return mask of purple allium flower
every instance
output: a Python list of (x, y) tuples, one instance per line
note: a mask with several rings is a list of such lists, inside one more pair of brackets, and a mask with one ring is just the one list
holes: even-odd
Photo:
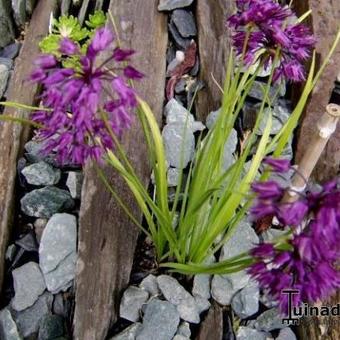
[(252, 190), (256, 193), (258, 198), (261, 199), (275, 199), (279, 197), (282, 197), (284, 190), (277, 182), (273, 181), (267, 181), (265, 182), (256, 182), (252, 184)]
[[(245, 64), (249, 65), (257, 61), (256, 58), (259, 58), (263, 66), (267, 67), (273, 63), (277, 48), (279, 50), (278, 62), (274, 73), (274, 82), (283, 77), (294, 82), (300, 81), (305, 79), (305, 74), (303, 66), (303, 61), (309, 57), (316, 40), (305, 25), (298, 23), (294, 14), (288, 6), (282, 6), (274, 0), (236, 0), (237, 8), (237, 13), (231, 16), (228, 20), (229, 26), (235, 29), (233, 37), (233, 43), (238, 55), (243, 57)], [(262, 52), (259, 57), (257, 52)]]
[(261, 218), (269, 215), (277, 218), (283, 226), (291, 227), (291, 234), (288, 238), (284, 247), (281, 243), (279, 248), (269, 243), (261, 243), (249, 252), (257, 260), (248, 270), (249, 274), (258, 281), (262, 289), (278, 302), (282, 312), (287, 312), (287, 296), (281, 293), (283, 289), (298, 289), (299, 293), (294, 299), (294, 306), (298, 306), (301, 302), (312, 303), (328, 297), (340, 288), (340, 273), (338, 265), (340, 258), (340, 189), (338, 189), (338, 181), (332, 181), (324, 184), (321, 190), (301, 192), (296, 201), (292, 203), (282, 203), (283, 193), (279, 196), (274, 194), (272, 199), (269, 198), (271, 191), (275, 192), (273, 181), (256, 183), (253, 188), (257, 196), (257, 200), (251, 212), (255, 218)]
[(266, 157), (263, 161), (264, 164), (268, 165), (276, 172), (283, 173), (287, 172), (291, 169), (291, 165), (289, 160), (285, 159), (281, 159), (270, 157)]
[[(66, 38), (61, 41), (60, 50), (65, 57), (74, 56), (79, 56), (79, 68), (62, 68), (53, 56), (45, 55), (38, 59), (37, 63), (38, 67), (31, 75), (31, 80), (43, 86), (43, 91), (41, 95), (42, 105), (51, 110), (35, 112), (32, 116), (33, 120), (43, 125), (38, 131), (38, 138), (47, 140), (45, 153), (56, 152), (58, 160), (62, 163), (67, 161), (78, 164), (84, 164), (87, 158), (92, 158), (100, 162), (106, 150), (115, 147), (110, 133), (120, 137), (125, 129), (130, 127), (133, 117), (133, 112), (137, 105), (137, 98), (135, 90), (127, 84), (129, 79), (140, 79), (143, 75), (131, 66), (126, 64), (134, 51), (115, 48), (112, 44), (114, 40), (113, 32), (106, 28), (101, 28), (96, 31), (85, 55), (81, 54), (77, 45), (71, 40)], [(112, 51), (108, 58), (101, 63), (99, 56), (101, 52), (109, 52), (112, 47)], [(111, 61), (110, 68), (105, 66)], [(113, 60), (116, 65), (111, 65)]]

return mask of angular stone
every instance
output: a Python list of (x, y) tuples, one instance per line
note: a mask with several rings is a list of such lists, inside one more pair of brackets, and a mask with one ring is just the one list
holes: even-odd
[(171, 340), (175, 334), (180, 320), (179, 314), (174, 305), (166, 301), (161, 301), (157, 299), (153, 299), (146, 307), (145, 314), (143, 319), (143, 323), (137, 335), (136, 340)]
[(40, 266), (44, 275), (47, 287), (49, 291), (56, 293), (62, 290), (64, 291), (71, 286), (73, 280), (75, 275), (75, 268), (77, 257), (76, 251), (77, 239), (77, 224), (76, 219), (73, 215), (65, 214), (55, 214), (48, 222), (43, 232), (39, 248)]
[[(223, 305), (227, 305), (231, 303), (231, 299), (237, 291), (245, 287), (249, 281), (250, 277), (244, 270), (236, 273), (225, 275), (214, 275), (212, 282), (212, 297), (218, 302)], [(219, 260), (222, 261), (238, 255), (243, 252), (250, 250), (253, 246), (259, 242), (258, 237), (248, 221), (244, 218), (239, 224), (237, 229), (225, 245), (223, 246)]]
[(47, 156), (43, 154), (43, 151), (45, 147), (45, 142), (40, 142), (33, 140), (31, 140), (25, 144), (25, 149), (27, 153), (25, 155), (29, 162), (34, 163), (42, 161), (44, 161), (52, 165), (54, 161), (51, 156)]
[(0, 57), (0, 64), (3, 65), (4, 65), (10, 70), (12, 69), (14, 64), (12, 59), (8, 58), (6, 58)]
[(67, 291), (72, 285), (76, 274), (76, 270), (77, 254), (73, 252), (60, 262), (56, 269), (50, 272), (44, 274), (46, 285), (48, 290), (54, 294), (55, 294), (61, 291)]
[(266, 311), (257, 317), (255, 324), (255, 328), (260, 331), (270, 332), (272, 330), (285, 328), (288, 326), (282, 322), (282, 317), (279, 312), (278, 308), (273, 308)]
[(141, 323), (137, 322), (138, 323), (135, 323), (125, 329), (120, 333), (109, 339), (112, 340), (135, 340), (138, 333), (141, 327)]
[(190, 340), (190, 339), (182, 335), (174, 335), (176, 336), (172, 339), (175, 340)]
[(3, 340), (20, 340), (22, 339), (18, 332), (17, 326), (13, 319), (11, 314), (8, 308), (4, 308), (4, 309), (0, 311), (0, 338)]
[(17, 249), (16, 245), (14, 244), (10, 244), (12, 245), (9, 245), (6, 251), (5, 257), (8, 261), (12, 262), (16, 253)]
[(189, 6), (193, 3), (193, 0), (160, 0), (160, 2), (158, 8), (159, 11), (170, 11), (179, 8), (181, 8)]
[(23, 249), (27, 251), (38, 251), (38, 245), (33, 231), (28, 233), (14, 243), (19, 246)]
[(174, 23), (177, 29), (183, 38), (187, 38), (195, 36), (197, 34), (197, 30), (193, 14), (190, 12), (185, 10), (179, 9), (175, 10), (174, 10), (171, 16), (171, 19)]
[(208, 299), (205, 298), (197, 295), (198, 296), (194, 296), (194, 299), (196, 304), (196, 308), (199, 314), (200, 314), (205, 311), (209, 309), (211, 305)]
[(83, 180), (83, 174), (80, 172), (69, 172), (68, 175), (66, 183), (66, 185), (68, 188), (70, 192), (72, 198), (76, 199), (80, 199), (81, 195), (82, 186)]
[(64, 335), (64, 322), (63, 318), (57, 315), (47, 315), (41, 320), (39, 329), (38, 340), (42, 340), (55, 339), (59, 337)]
[[(264, 92), (266, 88), (267, 84), (265, 82), (255, 81), (254, 81), (253, 85), (248, 94), (251, 97), (257, 99), (261, 101), (264, 99)], [(281, 97), (285, 95), (286, 87), (287, 86), (284, 83), (280, 84), (276, 84), (271, 86), (269, 90), (269, 98), (271, 99), (278, 93), (277, 97)]]
[(191, 39), (187, 39), (182, 37), (178, 31), (173, 21), (170, 21), (169, 25), (168, 23), (168, 28), (171, 35), (177, 47), (185, 50), (190, 45), (191, 41)]
[(26, 1), (24, 0), (12, 0), (12, 7), (14, 14), (14, 18), (16, 23), (18, 27), (20, 27), (24, 25), (26, 20)]
[(171, 99), (167, 104), (164, 109), (164, 114), (166, 118), (166, 123), (169, 124), (180, 124), (189, 127), (187, 128), (193, 131), (191, 132), (201, 131), (205, 129), (205, 126), (200, 122), (195, 122), (194, 116), (184, 107), (175, 99)]
[(38, 332), (39, 326), (41, 321), (43, 317), (50, 313), (53, 299), (53, 295), (46, 291), (43, 295), (41, 295), (34, 305), (21, 312), (17, 312), (13, 311), (12, 314), (15, 321), (17, 325), (19, 332), (23, 337), (27, 337), (33, 334)]
[(190, 324), (188, 322), (182, 321), (184, 322), (181, 322), (178, 328), (176, 335), (181, 335), (185, 337), (190, 338), (191, 336)]
[(291, 328), (287, 327), (282, 329), (281, 329), (279, 334), (276, 340), (296, 340), (297, 338), (295, 334), (292, 330)]
[(15, 295), (11, 302), (12, 308), (17, 311), (21, 311), (33, 305), (37, 300), (40, 295), (45, 291), (46, 287), (45, 281), (38, 264), (33, 262), (30, 262), (12, 271)]
[(169, 168), (167, 174), (167, 178), (168, 186), (170, 187), (174, 187), (178, 185), (180, 177), (181, 171), (180, 169), (174, 168)]
[(130, 321), (135, 322), (140, 319), (141, 310), (143, 305), (145, 304), (149, 297), (149, 293), (145, 290), (134, 286), (129, 286), (125, 291), (122, 297), (120, 307), (120, 317)]
[(55, 269), (62, 260), (71, 253), (76, 252), (77, 232), (77, 224), (76, 219), (73, 215), (62, 213), (64, 214), (56, 214), (51, 217), (46, 226), (43, 233), (39, 248), (40, 266), (43, 273), (47, 273)]
[(235, 313), (242, 319), (248, 318), (250, 316), (258, 312), (259, 306), (259, 289), (258, 285), (254, 282), (250, 282), (247, 286), (235, 294), (232, 300), (232, 307)]
[(21, 200), (21, 209), (25, 214), (29, 216), (35, 217), (50, 218), (53, 214), (70, 209), (75, 205), (68, 191), (63, 190), (52, 186), (48, 186), (41, 189), (37, 189), (30, 192), (24, 196)]
[(45, 186), (57, 184), (59, 182), (61, 175), (60, 169), (55, 169), (50, 165), (42, 161), (37, 163), (32, 164), (26, 167), (22, 171), (22, 173), (28, 183), (32, 185), (41, 186)]
[(240, 326), (238, 329), (236, 336), (236, 340), (266, 340), (267, 338), (267, 337), (266, 333), (264, 333), (260, 332), (255, 329), (243, 326)]
[(157, 277), (151, 274), (144, 278), (140, 284), (141, 289), (142, 288), (150, 294), (150, 296), (155, 296), (160, 294), (160, 291), (158, 286)]
[(8, 0), (0, 0), (0, 48), (7, 46), (10, 43), (14, 40), (14, 31), (13, 27), (10, 12), (11, 14), (11, 8), (10, 1)]
[(192, 159), (194, 155), (195, 147), (195, 139), (192, 131), (181, 124), (177, 123), (172, 123), (165, 125), (165, 126), (162, 132), (166, 155), (167, 160), (170, 166), (178, 168), (185, 168)]
[(157, 281), (160, 289), (165, 298), (170, 302), (176, 306), (179, 313), (182, 319), (189, 322), (194, 323), (199, 323), (200, 319), (197, 305), (192, 295), (188, 292), (179, 284), (177, 280), (170, 276), (166, 275), (161, 275), (157, 277)]
[(0, 58), (6, 58), (13, 59), (17, 57), (21, 48), (21, 43), (17, 42), (14, 43), (7, 46), (2, 50), (0, 52)]
[(5, 91), (7, 87), (7, 83), (9, 76), (9, 69), (6, 65), (0, 64), (0, 99), (2, 98)]
[[(201, 297), (206, 299), (210, 299), (211, 295), (210, 291), (211, 275), (207, 274), (198, 274), (194, 276), (192, 292), (193, 296), (201, 296)], [(204, 263), (207, 264), (211, 264), (217, 261), (216, 260), (214, 256), (215, 255), (211, 255)]]
[(220, 109), (218, 109), (218, 110), (210, 112), (206, 119), (206, 125), (209, 130), (213, 127), (217, 119), (220, 112)]

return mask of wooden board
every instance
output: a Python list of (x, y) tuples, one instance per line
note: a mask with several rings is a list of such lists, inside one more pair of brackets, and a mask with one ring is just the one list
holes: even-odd
[[(0, 123), (0, 227), (0, 289), (3, 283), (4, 261), (5, 252), (10, 235), (12, 226), (14, 203), (14, 193), (16, 173), (16, 166), (17, 160), (22, 151), (24, 144), (28, 139), (30, 132), (29, 127), (11, 123)], [(34, 104), (34, 98), (37, 88), (26, 81), (33, 68), (33, 63), (39, 53), (38, 43), (48, 32), (48, 26), (51, 12), (56, 8), (57, 0), (40, 0), (33, 13), (29, 27), (26, 33), (24, 42), (20, 54), (16, 60), (14, 73), (9, 85), (9, 92), (8, 101), (12, 101), (30, 105)], [(9, 108), (6, 108), (3, 114), (21, 118), (28, 118), (28, 111)]]
[(233, 1), (219, 0), (197, 0), (197, 13), (196, 11), (198, 31), (200, 65), (200, 79), (204, 81), (206, 85), (205, 89), (198, 92), (197, 109), (198, 116), (203, 120), (208, 114), (208, 113), (219, 108), (221, 104), (221, 92), (216, 85), (213, 78), (223, 87), (226, 65), (230, 50), (230, 33), (226, 27), (226, 20), (233, 12)]
[[(104, 340), (108, 330), (117, 317), (120, 297), (129, 280), (138, 231), (111, 196), (98, 178), (94, 167), (90, 165), (85, 168), (85, 180), (83, 188), (79, 227), (79, 259), (77, 269), (76, 292), (76, 302), (74, 324), (74, 338), (78, 340)], [(157, 12), (158, 0), (140, 1), (111, 0), (110, 9), (117, 22), (124, 47), (135, 49), (138, 53), (135, 58), (135, 65), (146, 74), (146, 78), (136, 86), (140, 95), (146, 99), (160, 122), (164, 98), (167, 36), (167, 16)], [(150, 177), (150, 170), (142, 131), (136, 123), (123, 140), (130, 159), (146, 185)], [(142, 218), (133, 198), (123, 182), (111, 169), (104, 169), (114, 187), (136, 216)]]
[[(325, 108), (329, 101), (336, 77), (340, 74), (340, 44), (338, 47), (312, 94), (309, 102), (306, 108), (306, 112), (303, 120), (298, 138), (296, 161), (298, 163), (306, 149), (309, 140), (315, 131), (315, 125), (320, 116), (324, 113)], [(339, 0), (305, 0), (294, 2), (298, 12), (301, 14), (307, 10), (312, 9), (314, 15), (309, 22), (317, 39), (317, 43), (316, 47), (318, 64), (320, 65), (329, 51), (339, 27), (340, 17), (340, 4)], [(340, 164), (340, 124), (338, 124), (338, 128), (329, 141), (313, 173), (313, 177), (321, 182), (338, 175)]]
[(223, 324), (223, 311), (222, 307), (215, 302), (211, 306), (206, 317), (201, 324), (199, 330), (196, 340), (223, 340), (223, 333), (224, 329)]

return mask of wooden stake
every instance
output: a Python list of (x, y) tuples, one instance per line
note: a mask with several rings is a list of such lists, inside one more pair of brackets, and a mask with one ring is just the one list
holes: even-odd
[(298, 173), (295, 173), (292, 179), (292, 184), (283, 199), (284, 203), (293, 202), (298, 198), (298, 192), (302, 192), (305, 188), (308, 180), (320, 157), (328, 141), (333, 133), (335, 132), (338, 121), (340, 117), (340, 106), (336, 104), (329, 104), (326, 108), (326, 112), (322, 115), (317, 124), (316, 129), (316, 133), (310, 141), (308, 146), (297, 168)]

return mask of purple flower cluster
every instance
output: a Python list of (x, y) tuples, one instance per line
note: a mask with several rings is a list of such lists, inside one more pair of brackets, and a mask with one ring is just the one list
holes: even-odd
[[(294, 306), (298, 306), (303, 302), (313, 303), (330, 295), (340, 288), (340, 272), (337, 268), (337, 264), (340, 258), (340, 191), (336, 180), (323, 185), (322, 190), (316, 191), (307, 191), (294, 203), (281, 203), (285, 189), (273, 180), (261, 183), (254, 183), (253, 189), (257, 196), (257, 201), (252, 211), (256, 219), (271, 214), (277, 218), (283, 226), (289, 226), (292, 234), (287, 242), (278, 246), (268, 243), (259, 244), (250, 253), (257, 260), (249, 269), (249, 273), (258, 281), (263, 290), (278, 301), (282, 312), (287, 312), (287, 296), (281, 293), (283, 289), (299, 289), (299, 294), (295, 295)], [(282, 172), (287, 171), (289, 167), (286, 160), (269, 159), (265, 162), (272, 166), (275, 171)]]
[[(115, 146), (110, 134), (112, 131), (118, 138), (131, 124), (133, 111), (137, 105), (136, 91), (126, 83), (132, 79), (140, 79), (143, 75), (127, 63), (134, 51), (115, 48), (112, 53), (114, 36), (108, 28), (101, 28), (96, 31), (92, 40), (87, 49), (86, 54), (82, 54), (78, 45), (67, 37), (60, 42), (60, 51), (64, 58), (74, 58), (79, 61), (74, 68), (63, 68), (53, 55), (43, 55), (37, 61), (37, 67), (31, 75), (31, 80), (44, 88), (41, 95), (42, 106), (50, 110), (35, 112), (32, 116), (32, 120), (41, 124), (42, 128), (38, 130), (38, 138), (46, 141), (45, 153), (56, 152), (59, 161), (63, 163), (67, 161), (76, 164), (84, 164), (86, 160), (90, 158), (100, 161), (106, 149), (111, 149)], [(109, 53), (108, 58), (101, 63), (99, 56), (104, 54)], [(112, 67), (112, 62), (116, 63)]]
[(306, 26), (297, 22), (295, 15), (288, 6), (282, 6), (274, 0), (237, 0), (237, 13), (231, 16), (228, 20), (229, 26), (236, 30), (233, 36), (233, 41), (237, 54), (243, 56), (244, 62), (249, 65), (255, 62), (257, 57), (257, 53), (262, 51), (260, 59), (264, 66), (267, 67), (273, 63), (275, 55), (277, 49), (279, 49), (279, 56), (278, 63), (275, 69), (274, 78), (274, 82), (282, 77), (295, 82), (300, 81), (305, 79), (305, 74), (303, 66), (303, 62), (308, 58), (315, 43), (315, 39)]

